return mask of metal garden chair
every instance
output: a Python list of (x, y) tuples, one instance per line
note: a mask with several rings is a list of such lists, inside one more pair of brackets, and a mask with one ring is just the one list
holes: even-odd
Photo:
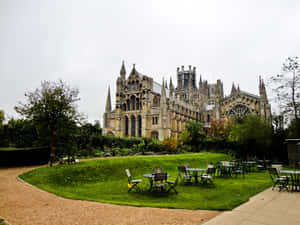
[(164, 187), (167, 186), (167, 173), (155, 173), (154, 176), (154, 181), (152, 186), (152, 190), (157, 189), (161, 191), (164, 191)]
[(207, 183), (213, 184), (213, 178), (216, 172), (216, 168), (214, 167), (211, 167), (207, 168), (207, 169), (206, 173), (201, 175), (201, 183), (204, 184), (209, 184)]
[(176, 187), (177, 185), (179, 180), (179, 176), (178, 175), (175, 181), (167, 181), (167, 182), (169, 186), (169, 187), (167, 191), (167, 192), (171, 192), (169, 191), (174, 190), (175, 193), (178, 194), (178, 190), (177, 192)]
[(275, 187), (279, 187), (279, 191), (280, 191), (285, 188), (287, 190), (288, 190), (289, 178), (286, 176), (279, 176), (278, 172), (276, 168), (271, 168), (273, 167), (269, 168), (268, 169), (269, 173), (272, 181), (273, 183), (272, 191)]
[(128, 179), (128, 192), (130, 192), (130, 191), (135, 189), (137, 192), (139, 189), (139, 187), (137, 185), (143, 181), (140, 179), (132, 179), (132, 177), (129, 169), (125, 169)]
[(185, 165), (181, 165), (183, 166), (178, 166), (178, 175), (182, 180), (183, 183), (192, 183), (192, 181), (193, 175), (186, 170), (187, 166)]

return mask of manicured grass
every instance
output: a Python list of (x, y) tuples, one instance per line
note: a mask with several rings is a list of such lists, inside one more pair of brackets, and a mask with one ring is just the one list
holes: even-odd
[[(229, 156), (223, 154), (207, 153), (201, 153), (197, 154), (192, 154), (161, 156), (133, 157), (109, 158), (98, 160), (88, 161), (77, 164), (56, 166), (51, 168), (45, 167), (33, 170), (19, 176), (26, 181), (40, 188), (64, 197), (74, 199), (80, 199), (124, 205), (143, 206), (171, 208), (196, 209), (230, 210), (246, 201), (252, 196), (262, 191), (271, 185), (270, 179), (267, 173), (263, 172), (246, 174), (245, 180), (241, 177), (236, 178), (222, 178), (218, 177), (214, 179), (215, 186), (193, 185), (178, 185), (176, 189), (178, 190), (179, 194), (169, 193), (148, 193), (149, 181), (142, 175), (146, 173), (151, 173), (153, 167), (162, 167), (171, 175), (170, 180), (175, 180), (177, 175), (177, 166), (187, 162), (193, 167), (205, 168), (211, 162), (216, 162), (222, 160), (230, 160)], [(143, 179), (141, 185), (142, 191), (127, 193), (127, 178), (125, 172), (125, 168), (129, 168), (134, 178)]]

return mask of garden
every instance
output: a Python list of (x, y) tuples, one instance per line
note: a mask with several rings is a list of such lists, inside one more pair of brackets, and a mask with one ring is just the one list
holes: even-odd
[[(63, 197), (73, 199), (79, 199), (92, 201), (125, 205), (169, 208), (192, 209), (230, 210), (247, 201), (252, 196), (271, 186), (271, 181), (268, 174), (264, 171), (247, 173), (244, 178), (242, 176), (234, 177), (214, 177), (214, 185), (206, 185), (184, 184), (180, 182), (176, 187), (178, 194), (171, 192), (149, 192), (149, 182), (142, 174), (150, 173), (154, 167), (163, 167), (170, 175), (170, 180), (175, 180), (178, 174), (177, 165), (190, 164), (191, 167), (200, 167), (204, 168), (211, 163), (216, 163), (222, 160), (232, 160), (232, 157), (221, 153), (195, 153), (193, 154), (184, 154), (160, 156), (146, 156), (105, 158), (98, 160), (85, 161), (77, 164), (67, 165), (59, 165), (52, 167), (44, 167), (30, 171), (20, 176), (25, 181), (42, 189)], [(128, 183), (125, 171), (128, 167), (135, 179), (141, 179), (143, 180), (139, 185), (141, 190), (128, 192)]]

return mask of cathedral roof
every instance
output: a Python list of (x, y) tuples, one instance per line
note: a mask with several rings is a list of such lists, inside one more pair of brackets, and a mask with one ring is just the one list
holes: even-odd
[[(156, 94), (160, 94), (161, 93), (162, 85), (161, 85), (158, 83), (154, 81), (153, 82), (153, 92), (158, 93)], [(166, 92), (166, 97), (169, 98), (169, 89), (165, 88)]]

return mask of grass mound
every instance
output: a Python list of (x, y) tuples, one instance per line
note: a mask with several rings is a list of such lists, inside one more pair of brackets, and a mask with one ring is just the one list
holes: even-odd
[[(117, 204), (139, 206), (193, 209), (202, 209), (229, 210), (248, 200), (248, 198), (270, 186), (270, 180), (266, 173), (251, 173), (247, 174), (245, 179), (241, 178), (220, 178), (218, 177), (214, 180), (215, 186), (187, 185), (178, 185), (176, 189), (178, 190), (179, 194), (167, 194), (149, 193), (148, 189), (150, 185), (149, 181), (142, 174), (151, 173), (153, 167), (162, 167), (171, 175), (170, 180), (175, 180), (177, 175), (177, 166), (185, 163), (189, 163), (191, 167), (196, 167), (205, 168), (211, 162), (216, 162), (222, 160), (230, 160), (229, 156), (223, 154), (207, 153), (200, 153), (198, 154), (193, 154), (162, 156), (132, 157), (112, 158), (82, 162), (78, 164), (56, 166), (51, 168), (45, 167), (33, 170), (19, 176), (26, 181), (40, 188), (66, 198), (87, 200)], [(127, 178), (125, 172), (125, 168), (129, 168), (135, 179), (144, 179), (140, 185), (142, 192), (127, 192)]]

